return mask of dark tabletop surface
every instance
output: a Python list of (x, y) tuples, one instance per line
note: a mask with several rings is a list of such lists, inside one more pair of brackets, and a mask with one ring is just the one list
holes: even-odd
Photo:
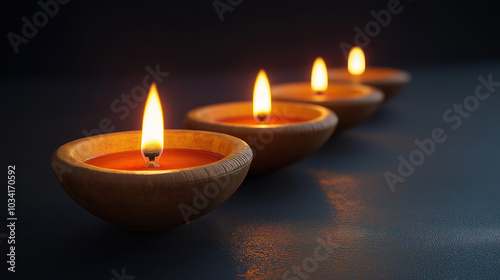
[[(140, 82), (142, 77), (109, 80), (89, 78), (68, 79), (13, 79), (0, 81), (5, 109), (3, 142), (4, 166), (15, 163), (17, 174), (16, 278), (6, 272), (7, 241), (1, 238), (2, 275), (15, 279), (280, 279), (289, 270), (288, 279), (430, 279), (500, 279), (500, 151), (499, 147), (500, 86), (492, 87), (493, 93), (458, 123), (457, 117), (453, 122), (443, 120), (443, 114), (455, 104), (472, 101), (480, 76), (500, 81), (500, 62), (491, 62), (408, 69), (414, 78), (397, 98), (387, 103), (366, 123), (331, 139), (324, 147), (306, 159), (275, 174), (248, 177), (232, 197), (214, 211), (190, 224), (162, 232), (143, 233), (124, 230), (97, 218), (80, 207), (61, 188), (52, 172), (49, 162), (51, 154), (62, 144), (83, 137), (82, 130), (97, 128), (100, 119), (108, 117), (113, 121), (114, 131), (137, 130), (141, 127), (143, 102), (123, 120), (109, 109), (111, 103)], [(171, 73), (159, 86), (168, 128), (182, 128), (182, 116), (191, 108), (212, 103), (250, 99), (255, 73), (212, 74), (187, 76)], [(400, 155), (407, 158), (417, 147), (413, 140), (429, 138), (435, 128), (442, 128), (448, 136), (404, 182), (396, 183), (392, 191), (383, 175), (388, 171), (397, 174)], [(305, 79), (309, 73), (268, 73), (272, 83)], [(331, 243), (326, 260), (312, 263), (320, 239)], [(293, 269), (303, 263), (312, 267), (293, 275)], [(6, 224), (5, 209), (1, 209), (1, 221)], [(0, 233), (7, 233), (3, 225)]]

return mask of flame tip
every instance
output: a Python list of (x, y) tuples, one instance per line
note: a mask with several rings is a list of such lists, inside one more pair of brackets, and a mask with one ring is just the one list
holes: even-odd
[(321, 57), (317, 57), (313, 65), (311, 76), (311, 86), (313, 91), (316, 92), (323, 92), (327, 90), (328, 88), (328, 76), (326, 64), (323, 58)]
[(156, 84), (152, 83), (150, 87), (149, 93), (147, 98), (144, 112), (142, 132), (141, 149), (143, 156), (151, 158), (149, 154), (154, 150), (154, 155), (158, 152), (157, 157), (160, 158), (163, 150), (164, 125), (163, 118), (162, 108), (159, 96), (156, 88)]
[(357, 46), (356, 46), (351, 49), (351, 50), (349, 54), (348, 61), (348, 70), (350, 74), (355, 75), (360, 75), (364, 73), (366, 65), (364, 53), (361, 47)]
[(254, 119), (258, 122), (266, 122), (270, 119), (271, 107), (271, 94), (269, 81), (266, 73), (264, 69), (261, 69), (258, 74), (255, 83), (254, 91), (253, 96), (253, 113)]

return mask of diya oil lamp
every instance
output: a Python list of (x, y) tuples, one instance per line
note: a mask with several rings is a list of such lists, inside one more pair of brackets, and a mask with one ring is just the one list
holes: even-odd
[(308, 104), (289, 102), (275, 102), (271, 100), (271, 91), (269, 82), (265, 71), (261, 70), (258, 75), (255, 84), (253, 102), (236, 102), (210, 105), (194, 109), (188, 112), (184, 119), (185, 127), (189, 129), (214, 131), (235, 136), (247, 142), (253, 150), (254, 156), (250, 169), (250, 173), (258, 174), (275, 172), (302, 159), (316, 151), (327, 141), (335, 129), (338, 119), (332, 111), (324, 107)]
[[(93, 214), (102, 219), (124, 228), (144, 231), (161, 230), (184, 224), (209, 212), (221, 204), (235, 192), (242, 182), (248, 172), (252, 158), (252, 151), (245, 142), (235, 137), (213, 132), (185, 130), (164, 130), (163, 116), (159, 97), (154, 83), (150, 90), (145, 108), (142, 131), (130, 131), (99, 135), (81, 139), (65, 144), (56, 150), (51, 159), (52, 168), (58, 180), (66, 192), (81, 206)], [(197, 200), (202, 195), (205, 199), (202, 206)]]
[(343, 131), (361, 123), (370, 117), (379, 107), (383, 100), (383, 95), (381, 91), (375, 88), (358, 84), (336, 83), (329, 83), (326, 64), (322, 58), (318, 57), (315, 61), (312, 69), (311, 82), (298, 82), (279, 84), (272, 87), (273, 97), (277, 100), (308, 103), (323, 106), (332, 110), (338, 116), (339, 120), (338, 126), (336, 132)]
[(378, 67), (366, 67), (366, 62), (363, 50), (359, 47), (353, 47), (349, 53), (347, 70), (346, 68), (333, 68), (328, 70), (329, 79), (336, 82), (351, 83), (358, 83), (374, 87), (379, 89), (385, 94), (384, 102), (394, 97), (411, 79), (411, 75), (407, 72), (398, 69)]

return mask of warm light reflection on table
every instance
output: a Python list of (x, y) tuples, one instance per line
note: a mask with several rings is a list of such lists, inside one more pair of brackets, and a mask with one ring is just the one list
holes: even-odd
[(324, 170), (322, 171), (311, 171), (318, 182), (321, 189), (325, 194), (325, 201), (331, 206), (334, 213), (335, 213), (335, 217), (331, 217), (338, 223), (351, 223), (356, 221), (359, 217), (359, 212), (363, 210), (365, 207), (360, 195), (357, 185), (352, 176), (343, 174), (334, 173)]

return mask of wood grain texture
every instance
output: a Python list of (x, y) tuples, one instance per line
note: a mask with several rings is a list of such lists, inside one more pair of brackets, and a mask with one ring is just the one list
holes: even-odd
[[(365, 73), (358, 77), (356, 82), (380, 89), (385, 94), (384, 102), (393, 98), (400, 92), (402, 88), (410, 82), (411, 76), (408, 72), (396, 69), (379, 67), (367, 67)], [(347, 68), (333, 68), (328, 70), (329, 79), (334, 82), (353, 83), (352, 75), (348, 73)]]
[(333, 111), (339, 117), (339, 122), (335, 134), (351, 128), (367, 120), (379, 108), (383, 101), (384, 97), (381, 91), (375, 88), (367, 86), (355, 84), (337, 83), (330, 83), (327, 91), (320, 95), (312, 93), (310, 82), (294, 82), (296, 83), (277, 84), (272, 87), (273, 97), (275, 100), (279, 100), (297, 102), (303, 102), (323, 106)]
[[(225, 157), (219, 161), (207, 165), (184, 169), (157, 171), (127, 171), (108, 169), (90, 165), (83, 162), (87, 159), (109, 153), (140, 149), (141, 131), (134, 131), (106, 134), (80, 139), (61, 146), (52, 156), (51, 163), (55, 174), (65, 191), (81, 206), (98, 217), (124, 228), (147, 231), (160, 230), (184, 224), (204, 215), (220, 205), (235, 192), (247, 174), (252, 158), (252, 151), (246, 143), (232, 136), (201, 131), (165, 130), (164, 148), (177, 148), (203, 150), (221, 154)], [(185, 219), (180, 210), (180, 204), (192, 208), (196, 213)], [(198, 201), (194, 198), (197, 193), (201, 193)]]
[(308, 104), (302, 104), (290, 102), (273, 102), (273, 115), (281, 116), (299, 117), (308, 121), (299, 123), (264, 125), (250, 125), (223, 123), (216, 121), (219, 119), (247, 115), (252, 115), (252, 102), (235, 102), (206, 106), (191, 110), (184, 118), (184, 126), (189, 129), (213, 131), (229, 134), (246, 141), (252, 148), (254, 156), (250, 170), (253, 174), (271, 173), (294, 163), (306, 157), (321, 147), (329, 138), (335, 129), (338, 122), (337, 116), (329, 109), (319, 106)]

